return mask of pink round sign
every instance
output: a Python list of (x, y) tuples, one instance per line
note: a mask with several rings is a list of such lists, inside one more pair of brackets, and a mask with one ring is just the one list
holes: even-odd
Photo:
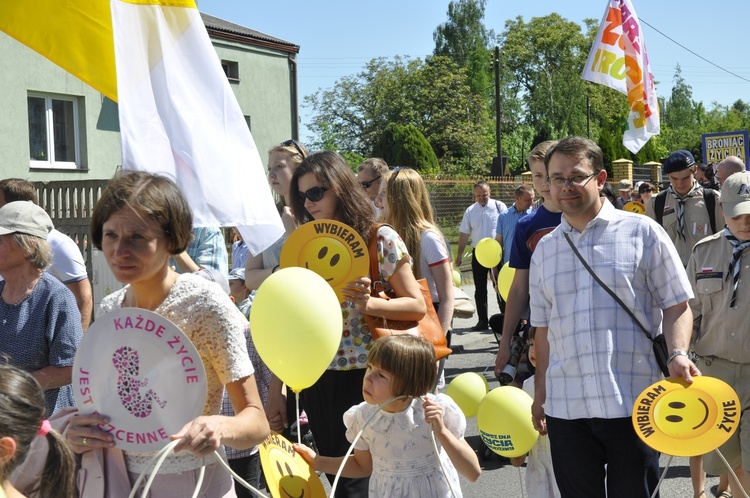
[(169, 436), (178, 432), (186, 423), (202, 414), (206, 399), (206, 375), (202, 361), (193, 344), (175, 324), (155, 313), (141, 308), (123, 308), (97, 318), (84, 335), (80, 343), (74, 360), (73, 385), (76, 404), (81, 414), (98, 413), (111, 417), (110, 423), (99, 427), (113, 434), (117, 448), (129, 451), (147, 452), (159, 450), (169, 443)]

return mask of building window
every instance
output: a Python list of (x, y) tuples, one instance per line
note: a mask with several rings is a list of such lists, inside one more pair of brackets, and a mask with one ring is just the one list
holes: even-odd
[(229, 82), (234, 83), (240, 83), (239, 74), (238, 63), (234, 61), (221, 60), (222, 68)]
[(76, 99), (72, 97), (31, 95), (27, 96), (28, 110), (30, 166), (38, 168), (51, 168), (74, 169), (79, 167), (78, 107)]

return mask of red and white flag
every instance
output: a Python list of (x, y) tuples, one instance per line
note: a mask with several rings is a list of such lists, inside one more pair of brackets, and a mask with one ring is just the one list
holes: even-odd
[(624, 134), (623, 145), (635, 154), (639, 151), (651, 136), (659, 134), (660, 129), (659, 108), (643, 35), (637, 15), (630, 0), (609, 0), (608, 4), (582, 75), (583, 79), (607, 86), (627, 95), (630, 108), (628, 119), (628, 128)]

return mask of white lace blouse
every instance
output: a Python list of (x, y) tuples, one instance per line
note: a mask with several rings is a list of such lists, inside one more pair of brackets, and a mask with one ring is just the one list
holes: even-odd
[[(220, 411), (224, 385), (252, 375), (254, 371), (247, 352), (243, 329), (247, 321), (218, 285), (193, 274), (181, 274), (165, 299), (154, 311), (172, 322), (184, 332), (196, 348), (204, 364), (207, 382), (207, 396), (202, 415), (217, 415)], [(183, 451), (166, 459), (159, 473), (177, 473), (198, 468), (213, 461), (212, 456), (206, 461)], [(129, 472), (140, 473), (155, 453), (124, 452)], [(106, 313), (122, 307), (122, 303), (129, 285), (102, 299), (101, 310)]]

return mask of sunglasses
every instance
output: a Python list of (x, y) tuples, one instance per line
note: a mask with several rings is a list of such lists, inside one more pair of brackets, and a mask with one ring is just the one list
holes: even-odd
[(394, 168), (391, 170), (392, 175), (390, 179), (393, 180), (397, 177), (400, 171), (408, 169), (412, 169), (411, 168), (403, 166), (399, 166)]
[(281, 143), (280, 145), (284, 147), (294, 146), (294, 147), (299, 153), (302, 157), (303, 159), (306, 158), (306, 154), (305, 154), (300, 146), (295, 140), (291, 139)]
[(298, 195), (300, 202), (304, 203), (306, 198), (312, 202), (317, 202), (321, 200), (328, 189), (324, 187), (316, 186), (309, 189), (305, 192), (299, 192)]
[(376, 181), (382, 177), (379, 175), (371, 180), (363, 182), (360, 182), (361, 186), (365, 189), (366, 189), (370, 188), (372, 184)]

